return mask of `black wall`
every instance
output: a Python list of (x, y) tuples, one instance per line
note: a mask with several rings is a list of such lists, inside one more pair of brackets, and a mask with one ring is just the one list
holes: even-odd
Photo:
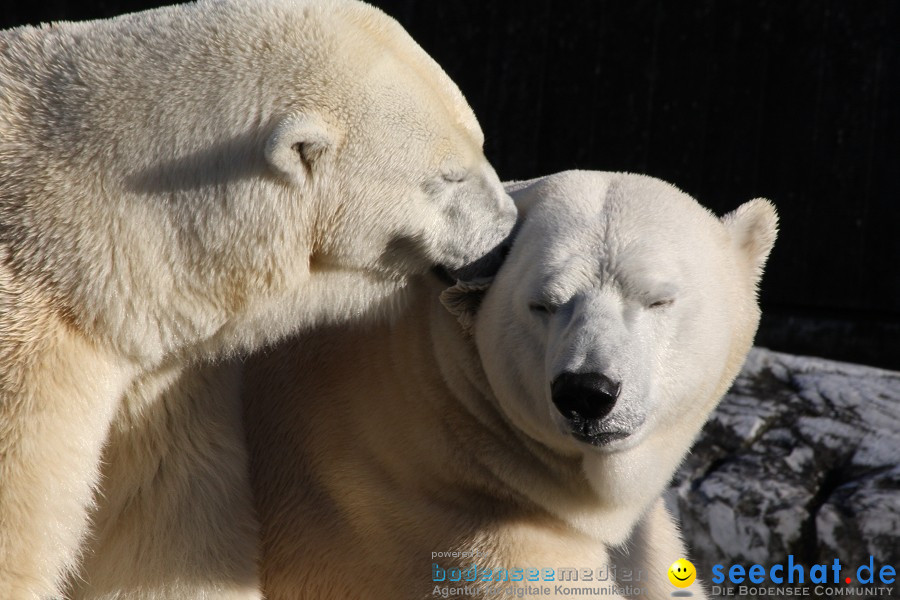
[[(469, 0), (374, 0), (375, 4), (397, 18), (458, 83), (482, 121), (488, 154), (503, 179), (526, 178), (570, 168), (637, 171), (668, 179), (720, 214), (755, 196), (772, 198), (781, 214), (782, 230), (763, 283), (764, 319), (757, 342), (774, 348), (900, 368), (900, 44), (900, 2), (893, 0), (683, 0), (512, 0), (492, 2)], [(5, 7), (0, 15), (3, 27), (46, 20), (93, 18), (136, 10), (155, 3), (56, 0)]]

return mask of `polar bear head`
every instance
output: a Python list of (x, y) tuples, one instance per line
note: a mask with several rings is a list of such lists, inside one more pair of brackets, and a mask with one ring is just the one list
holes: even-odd
[[(647, 176), (590, 172), (568, 172), (509, 187), (525, 219), (510, 252), (474, 315), (474, 338), (487, 378), (502, 411), (516, 428), (560, 454), (584, 456), (587, 475), (603, 488), (602, 473), (589, 472), (610, 456), (628, 456), (635, 447), (647, 448), (677, 431), (676, 442), (660, 444), (656, 462), (678, 461), (737, 372), (751, 344), (759, 320), (756, 287), (776, 235), (777, 217), (770, 202), (755, 199), (720, 219), (673, 186)], [(632, 455), (619, 466), (626, 469), (642, 468)], [(448, 290), (443, 299), (452, 305), (453, 294)]]
[(515, 206), (482, 152), (483, 136), (473, 113), (455, 84), (395, 21), (376, 9), (356, 0), (205, 0), (104, 20), (29, 31), (0, 66), (15, 87), (16, 126), (4, 134), (0, 178), (0, 209), (15, 245), (15, 270), (33, 275), (77, 329), (141, 364), (157, 364), (171, 353), (210, 354), (254, 347), (301, 327), (355, 318), (381, 306), (391, 307), (411, 276), (439, 266), (453, 271), (474, 262), (507, 237), (516, 220)]
[[(334, 3), (318, 16), (322, 47), (315, 60), (316, 86), (286, 103), (266, 144), (266, 157), (274, 171), (300, 194), (312, 195), (326, 228), (313, 251), (318, 264), (354, 269), (377, 270), (404, 275), (436, 264), (454, 270), (473, 263), (502, 241), (515, 223), (515, 207), (483, 153), (483, 136), (473, 112), (454, 83), (397, 23), (372, 7), (356, 2)], [(315, 3), (310, 10), (322, 10)]]

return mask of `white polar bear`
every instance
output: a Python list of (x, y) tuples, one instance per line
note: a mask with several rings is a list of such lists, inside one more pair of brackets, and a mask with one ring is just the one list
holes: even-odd
[[(302, 336), (270, 353), (252, 357), (245, 374), (244, 402), (254, 490), (262, 527), (264, 592), (269, 599), (425, 599), (470, 586), (476, 597), (494, 597), (479, 587), (524, 585), (547, 587), (540, 597), (569, 597), (567, 587), (616, 587), (615, 598), (643, 589), (647, 598), (664, 599), (674, 590), (665, 573), (686, 552), (659, 495), (706, 418), (732, 381), (749, 349), (759, 319), (755, 288), (776, 235), (776, 213), (767, 201), (754, 199), (720, 220), (673, 186), (645, 176), (573, 171), (508, 186), (525, 218), (506, 261), (481, 300), (483, 285), (460, 284), (442, 294), (446, 305), (463, 318), (462, 326), (440, 304), (442, 284), (434, 278), (420, 281), (406, 319), (374, 329), (336, 327)], [(584, 580), (582, 569), (592, 569), (593, 582)], [(706, 597), (698, 583), (693, 597)]]
[[(482, 153), (483, 133), (456, 86), (393, 20), (371, 7), (350, 0), (206, 0), (102, 21), (19, 28), (0, 32), (0, 599), (57, 595), (63, 577), (76, 563), (104, 441), (115, 417), (121, 431), (135, 414), (149, 420), (161, 398), (192, 362), (262, 345), (295, 329), (358, 317), (374, 307), (390, 308), (410, 276), (438, 264), (453, 269), (472, 263), (505, 238), (515, 221), (515, 208)], [(208, 453), (239, 454), (239, 439), (219, 439), (193, 450), (199, 473), (218, 460)], [(168, 558), (184, 566), (216, 556), (215, 539), (199, 536), (196, 552)], [(206, 492), (225, 487), (209, 472), (195, 503), (212, 502)], [(233, 587), (244, 589), (243, 575), (254, 570), (252, 551), (230, 549), (247, 557)], [(213, 578), (208, 583), (218, 598), (233, 589)], [(238, 530), (218, 535), (225, 541), (244, 535)]]

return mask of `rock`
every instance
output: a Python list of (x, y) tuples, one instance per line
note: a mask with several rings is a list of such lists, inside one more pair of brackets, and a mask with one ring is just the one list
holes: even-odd
[(807, 564), (831, 563), (837, 557), (846, 565), (868, 564), (870, 554), (877, 564), (900, 565), (900, 372), (777, 353), (754, 348), (734, 385), (705, 426), (692, 451), (675, 476), (665, 500), (679, 519), (693, 559), (701, 574), (709, 574), (713, 564), (771, 564), (785, 562), (791, 553), (795, 562)]

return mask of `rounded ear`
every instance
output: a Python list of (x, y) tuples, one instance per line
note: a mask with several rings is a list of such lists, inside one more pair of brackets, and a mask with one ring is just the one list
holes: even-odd
[(440, 301), (449, 312), (456, 316), (461, 325), (464, 332), (471, 335), (474, 324), (474, 317), (486, 292), (493, 281), (493, 276), (466, 281), (459, 281), (453, 286), (444, 290), (440, 296)]
[(745, 203), (733, 211), (722, 217), (722, 221), (737, 246), (745, 255), (750, 262), (756, 281), (761, 277), (763, 268), (776, 240), (778, 229), (778, 217), (774, 205), (766, 199), (758, 198)]
[(274, 129), (267, 140), (265, 148), (265, 157), (267, 161), (278, 174), (296, 183), (301, 183), (313, 175), (316, 162), (334, 145), (333, 137), (326, 124), (318, 115), (305, 113), (295, 113), (284, 118)]

